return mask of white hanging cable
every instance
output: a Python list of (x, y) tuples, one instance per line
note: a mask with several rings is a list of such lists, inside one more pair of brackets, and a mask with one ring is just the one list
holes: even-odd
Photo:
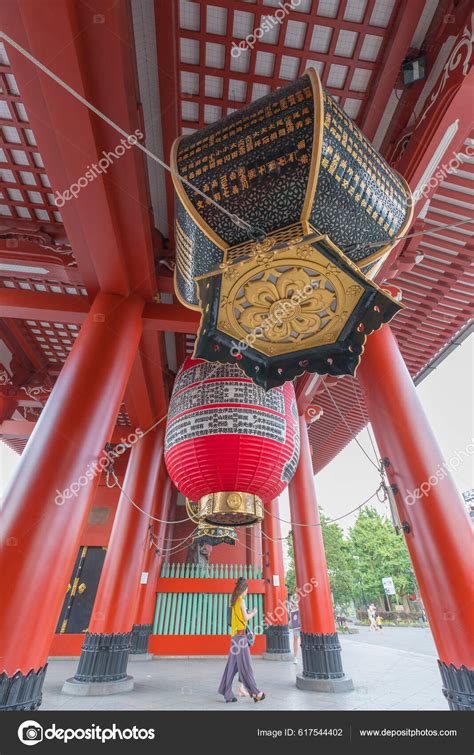
[(329, 396), (334, 406), (347, 429), (348, 429), (351, 436), (367, 458), (370, 463), (379, 471), (379, 466), (372, 459), (361, 444), (355, 435), (353, 430), (349, 425), (336, 402), (333, 397), (329, 389), (323, 376), (321, 376), (321, 381), (326, 392)]
[[(266, 233), (260, 228), (253, 226), (242, 218), (226, 209), (198, 187), (175, 171), (164, 161), (137, 141), (135, 135), (130, 134), (96, 107), (18, 43), (4, 32), (0, 31), (0, 39), (3, 39), (78, 101), (128, 140), (131, 145), (137, 147), (145, 154), (209, 203), (229, 218), (233, 224), (247, 231), (250, 238), (256, 241), (261, 241), (266, 237)], [(425, 230), (399, 236), (381, 241), (372, 242), (361, 244), (350, 250), (351, 254), (362, 250), (380, 247), (384, 243), (395, 244), (402, 240), (425, 235), (435, 235), (440, 230), (445, 230), (474, 222), (473, 218), (452, 223), (440, 225), (434, 230)]]
[(99, 117), (112, 128), (128, 140), (131, 145), (137, 147), (150, 158), (182, 182), (221, 212), (230, 218), (233, 224), (247, 231), (251, 238), (260, 239), (266, 235), (261, 229), (256, 228), (246, 221), (223, 207), (210, 196), (204, 192), (195, 185), (175, 171), (164, 161), (143, 145), (139, 143), (135, 135), (130, 134), (96, 107), (39, 60), (4, 32), (0, 31), (0, 39), (3, 39), (39, 69), (89, 110)]
[(441, 230), (448, 230), (462, 225), (474, 223), (474, 219), (466, 219), (454, 223), (437, 225), (435, 229), (431, 230), (423, 230), (387, 239), (383, 241), (370, 242), (366, 244), (361, 244), (352, 249), (346, 247), (346, 255), (348, 252), (352, 255), (357, 252), (363, 250), (380, 247), (384, 243), (388, 242), (391, 244), (399, 243), (397, 242), (420, 236), (436, 235)]
[[(158, 517), (153, 516), (140, 507), (127, 493), (120, 483), (114, 470), (112, 465), (105, 470), (106, 474), (106, 482), (108, 487), (118, 487), (120, 491), (134, 507), (150, 519), (164, 524), (175, 524), (190, 521), (187, 517), (181, 520), (164, 520)], [(115, 485), (108, 485), (108, 479), (110, 475), (114, 479)]]
[[(360, 397), (359, 392), (356, 385), (356, 378), (352, 376), (352, 383), (357, 402), (359, 406), (360, 412), (362, 417), (365, 418), (365, 410), (363, 406)], [(381, 463), (380, 462), (379, 455), (375, 446), (375, 444), (370, 431), (369, 423), (367, 423), (366, 428), (367, 432), (377, 464)]]
[[(382, 502), (385, 498), (380, 498), (380, 494), (384, 495), (382, 483), (377, 490), (356, 507), (343, 515), (327, 521), (328, 524), (334, 523), (345, 518), (366, 505), (375, 497)], [(281, 522), (291, 525), (291, 527), (318, 527), (322, 526), (321, 523), (307, 524), (303, 523), (299, 523), (284, 519), (275, 514), (272, 513), (264, 507), (265, 513)], [(262, 536), (269, 540), (275, 541), (285, 540), (287, 537), (277, 538), (271, 538), (262, 531)]]

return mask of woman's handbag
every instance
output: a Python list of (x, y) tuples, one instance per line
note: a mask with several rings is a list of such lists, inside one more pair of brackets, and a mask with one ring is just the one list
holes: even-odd
[(247, 640), (249, 647), (253, 646), (255, 639), (254, 635), (248, 624), (247, 623), (245, 630), (245, 632)]

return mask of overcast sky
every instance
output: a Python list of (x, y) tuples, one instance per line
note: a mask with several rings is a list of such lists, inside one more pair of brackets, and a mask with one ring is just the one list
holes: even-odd
[[(445, 457), (447, 461), (456, 451), (462, 451), (471, 441), (474, 428), (473, 411), (474, 359), (474, 336), (472, 336), (451, 354), (417, 387), (417, 391)], [(314, 478), (319, 504), (330, 517), (340, 517), (360, 504), (374, 492), (380, 483), (377, 473), (354, 441)], [(17, 455), (0, 442), (0, 494), (3, 492), (20, 459)], [(474, 487), (473, 470), (474, 457), (470, 456), (453, 474), (460, 493)], [(288, 498), (285, 492), (280, 499), (282, 519), (289, 520)], [(374, 455), (365, 429), (358, 437), (368, 454)], [(357, 513), (339, 520), (346, 531), (354, 523)], [(382, 513), (388, 513), (385, 503), (370, 502)], [(287, 534), (290, 525), (282, 522), (282, 536)]]

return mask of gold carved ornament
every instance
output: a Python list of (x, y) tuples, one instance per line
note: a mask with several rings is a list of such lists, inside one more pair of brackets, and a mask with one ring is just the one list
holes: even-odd
[[(313, 246), (300, 239), (281, 249), (270, 250), (269, 244), (257, 245), (251, 257), (228, 268), (222, 276), (218, 328), (236, 340), (246, 341), (256, 350), (268, 356), (291, 353), (336, 342), (340, 334), (363, 294), (364, 288)], [(324, 236), (325, 243), (331, 242)]]

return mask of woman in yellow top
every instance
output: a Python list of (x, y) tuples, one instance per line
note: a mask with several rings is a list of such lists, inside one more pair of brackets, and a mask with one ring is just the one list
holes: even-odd
[(256, 609), (248, 613), (244, 600), (248, 591), (248, 584), (242, 576), (237, 582), (231, 597), (232, 614), (231, 629), (231, 645), (228, 659), (218, 691), (224, 697), (226, 702), (236, 702), (237, 698), (233, 695), (232, 684), (234, 678), (238, 671), (241, 683), (255, 701), (259, 702), (265, 698), (265, 693), (260, 691), (257, 687), (253, 672), (249, 647), (246, 632), (247, 621), (256, 614)]

